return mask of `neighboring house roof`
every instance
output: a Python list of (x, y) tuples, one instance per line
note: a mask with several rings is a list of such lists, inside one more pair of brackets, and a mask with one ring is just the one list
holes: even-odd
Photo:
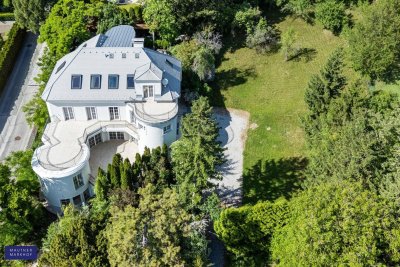
[[(56, 101), (125, 101), (136, 98), (135, 89), (127, 89), (127, 75), (133, 75), (138, 82), (149, 81), (165, 81), (160, 99), (165, 100), (175, 98), (180, 95), (181, 71), (181, 62), (171, 56), (150, 49), (139, 47), (132, 47), (135, 34), (133, 27), (124, 25), (112, 28), (105, 34), (96, 36), (82, 44), (74, 51), (60, 59), (57, 63), (42, 95), (43, 100), (51, 102)], [(91, 74), (102, 74), (101, 89), (90, 89)], [(108, 89), (108, 74), (119, 74), (119, 89)], [(82, 75), (82, 89), (71, 89), (71, 75)]]

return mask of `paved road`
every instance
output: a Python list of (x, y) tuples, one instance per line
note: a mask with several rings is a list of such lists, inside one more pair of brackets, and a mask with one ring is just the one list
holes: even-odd
[(41, 70), (37, 64), (38, 58), (43, 54), (43, 47), (41, 44), (37, 45), (37, 36), (31, 33), (28, 33), (15, 64), (13, 72), (10, 76), (5, 89), (0, 97), (0, 161), (7, 157), (12, 151), (25, 150), (29, 145), (33, 130), (27, 123), (22, 108), (34, 95), (39, 88), (34, 79)]

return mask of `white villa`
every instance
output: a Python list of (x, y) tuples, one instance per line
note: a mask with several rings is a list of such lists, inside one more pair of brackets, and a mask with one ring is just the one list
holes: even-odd
[(179, 126), (178, 113), (178, 102), (181, 86), (181, 62), (170, 56), (143, 47), (144, 39), (136, 38), (133, 27), (124, 25), (112, 28), (107, 33), (98, 35), (82, 44), (74, 51), (59, 60), (42, 95), (42, 99), (46, 101), (51, 120), (47, 126), (42, 137), (43, 145), (35, 151), (32, 161), (33, 169), (39, 177), (42, 192), (48, 203), (50, 210), (60, 213), (62, 204), (72, 203), (78, 206), (87, 201), (93, 194), (93, 185), (98, 166), (91, 166), (90, 162), (91, 154), (96, 146), (112, 140), (124, 140), (129, 145), (133, 146), (132, 155), (143, 152), (145, 147), (154, 148), (164, 144), (169, 145), (177, 139)]

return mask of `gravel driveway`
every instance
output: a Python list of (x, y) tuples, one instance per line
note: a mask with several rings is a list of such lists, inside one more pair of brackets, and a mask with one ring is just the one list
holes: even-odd
[(227, 161), (221, 168), (223, 175), (223, 180), (219, 182), (218, 193), (225, 205), (230, 206), (237, 206), (241, 203), (242, 189), (243, 159), (244, 148), (247, 136), (247, 130), (249, 126), (249, 113), (241, 110), (216, 108), (214, 110), (214, 118), (218, 121), (220, 128), (219, 137), (218, 139), (226, 149), (225, 153)]

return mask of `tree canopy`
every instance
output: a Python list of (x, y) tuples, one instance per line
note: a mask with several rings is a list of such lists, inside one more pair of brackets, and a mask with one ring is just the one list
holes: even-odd
[(212, 116), (212, 109), (208, 102), (208, 98), (201, 97), (193, 103), (192, 112), (183, 117), (181, 127), (182, 135), (180, 139), (172, 145), (171, 155), (172, 157), (173, 168), (176, 175), (177, 183), (191, 192), (190, 195), (187, 191), (182, 193), (189, 202), (196, 201), (192, 194), (199, 195), (204, 190), (212, 187), (211, 179), (222, 179), (217, 167), (224, 162), (223, 148), (217, 140), (219, 128), (217, 123)]
[(392, 82), (399, 79), (400, 67), (400, 40), (398, 37), (400, 33), (400, 2), (396, 0), (387, 0), (383, 1), (376, 1), (368, 7), (367, 7), (360, 20), (354, 27), (349, 36), (350, 55), (354, 68), (373, 80), (382, 80), (388, 82)]
[(23, 27), (35, 33), (39, 32), (40, 25), (42, 24), (45, 19), (47, 15), (47, 11), (50, 7), (52, 1), (46, 0), (12, 0), (16, 22)]
[(391, 211), (389, 203), (371, 191), (364, 189), (360, 182), (338, 181), (312, 187), (301, 193), (290, 201), (288, 223), (274, 233), (272, 241), (272, 258), (277, 265), (284, 266), (323, 266), (346, 265), (397, 265), (400, 260), (399, 239), (400, 229), (395, 214)]

